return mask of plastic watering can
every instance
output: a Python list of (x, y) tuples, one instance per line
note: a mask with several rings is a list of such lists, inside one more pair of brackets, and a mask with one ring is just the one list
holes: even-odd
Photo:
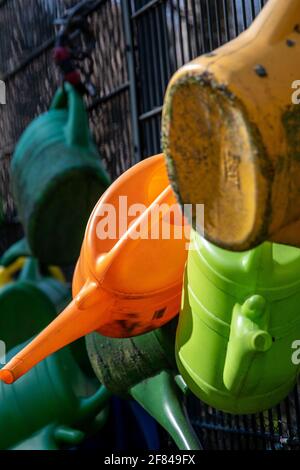
[(227, 249), (239, 251), (247, 250), (267, 240), (300, 247), (300, 215), (299, 196), (300, 174), (300, 117), (298, 80), (300, 76), (300, 62), (298, 58), (300, 35), (300, 0), (268, 0), (261, 12), (246, 31), (237, 38), (217, 49), (196, 59), (180, 68), (171, 79), (165, 96), (162, 124), (163, 149), (167, 157), (169, 176), (182, 204), (205, 204), (205, 238), (217, 245)]
[[(36, 258), (33, 258), (26, 239), (23, 238), (8, 248), (8, 250), (4, 253), (0, 259), (0, 288), (14, 281), (19, 276), (22, 269), (27, 261), (31, 260), (24, 272), (26, 274), (22, 274), (22, 278), (24, 279), (28, 276), (28, 280), (37, 281), (41, 278), (41, 274), (39, 271), (39, 264)], [(47, 275), (65, 284), (65, 277), (61, 269), (58, 266), (50, 265), (46, 267)]]
[[(73, 280), (73, 300), (62, 313), (29, 345), (12, 360), (0, 373), (0, 378), (10, 384), (45, 357), (80, 337), (92, 332), (97, 331), (106, 336), (117, 337), (127, 337), (134, 336), (159, 327), (166, 323), (179, 313), (182, 285), (182, 278), (187, 255), (184, 220), (168, 180), (163, 155), (159, 155), (144, 160), (127, 171), (105, 192), (92, 213), (87, 226), (84, 240)], [(102, 224), (107, 225), (107, 212), (113, 213), (112, 226), (117, 219), (117, 227), (128, 221), (128, 228), (108, 236), (100, 229)], [(126, 198), (128, 208), (135, 204), (133, 212), (123, 210), (120, 197)], [(175, 227), (182, 229), (181, 238), (175, 238)], [(169, 237), (164, 238), (164, 229), (170, 229)], [(146, 237), (136, 236), (139, 231)], [(150, 231), (159, 227), (159, 232)], [(152, 237), (153, 233), (158, 233), (157, 237)], [(157, 215), (157, 206), (161, 209)], [(171, 213), (173, 207), (172, 217), (168, 217)], [(136, 205), (139, 204), (139, 212)]]
[(177, 317), (164, 326), (145, 334), (128, 339), (108, 338), (95, 333), (87, 336), (86, 341), (89, 357), (95, 373), (101, 382), (114, 394), (119, 395), (125, 398), (132, 397), (167, 431), (174, 440), (180, 450), (192, 450), (201, 449), (201, 445), (198, 440), (187, 416), (183, 401), (184, 397), (177, 383), (181, 384), (180, 378), (177, 374), (174, 351), (175, 335), (177, 324)]
[(11, 173), (13, 192), (18, 210), (32, 254), (45, 264), (70, 264), (77, 259), (82, 241), (85, 227), (89, 214), (99, 197), (109, 185), (109, 178), (102, 166), (97, 149), (92, 140), (88, 125), (88, 119), (82, 98), (69, 83), (56, 93), (49, 111), (36, 118), (23, 133), (16, 147), (11, 164)]
[(242, 414), (253, 413), (272, 407), (287, 395), (295, 383), (299, 370), (299, 365), (293, 363), (294, 341), (300, 339), (300, 249), (267, 242), (256, 248), (242, 253), (230, 252), (217, 247), (202, 238), (192, 230), (192, 243), (186, 267), (181, 311), (176, 340), (176, 356), (178, 368), (190, 389), (201, 399), (210, 405), (227, 412)]
[[(70, 288), (64, 281), (64, 277), (62, 273), (58, 268), (54, 267), (47, 268), (46, 272), (42, 274), (40, 270), (38, 261), (34, 258), (21, 257), (16, 259), (6, 266), (0, 265), (0, 339), (5, 342), (6, 350), (9, 350), (15, 346), (27, 340), (40, 331), (48, 323), (53, 320), (61, 309), (66, 305), (70, 298)], [(1, 261), (6, 258), (5, 254)]]
[[(110, 409), (109, 404), (105, 404), (105, 396), (103, 398), (103, 409), (95, 416), (90, 417), (82, 422), (71, 426), (65, 425), (49, 424), (29, 437), (10, 448), (10, 450), (59, 450), (72, 449), (82, 443), (86, 439), (94, 435), (105, 426), (109, 417), (109, 413)], [(103, 391), (103, 396), (105, 394), (104, 389)]]
[[(6, 449), (11, 448), (45, 427), (51, 426), (52, 441), (62, 441), (74, 444), (83, 436), (77, 433), (81, 426), (88, 421), (92, 423), (97, 414), (107, 405), (110, 394), (103, 386), (99, 386), (95, 378), (87, 376), (79, 367), (72, 355), (69, 348), (65, 349), (49, 357), (40, 363), (12, 387), (0, 382), (0, 449)], [(23, 346), (19, 346), (8, 354), (12, 356)]]

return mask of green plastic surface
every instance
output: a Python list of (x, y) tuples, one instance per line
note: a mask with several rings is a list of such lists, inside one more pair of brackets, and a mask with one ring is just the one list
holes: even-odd
[[(8, 449), (27, 439), (44, 428), (53, 424), (57, 430), (61, 426), (75, 426), (85, 421), (88, 417), (93, 418), (106, 406), (110, 397), (110, 393), (94, 379), (87, 378), (78, 366), (73, 357), (69, 348), (64, 348), (41, 362), (11, 386), (1, 382), (0, 386), (0, 449)], [(25, 345), (23, 344), (13, 349), (7, 356), (12, 357)], [(61, 433), (55, 438), (66, 438), (66, 433)]]
[(133, 338), (124, 339), (108, 338), (96, 333), (87, 336), (86, 340), (88, 352), (94, 371), (99, 379), (112, 393), (127, 397), (132, 397), (154, 418), (163, 426), (173, 439), (180, 450), (194, 450), (201, 449), (201, 445), (191, 425), (186, 413), (181, 388), (177, 384), (178, 380), (174, 354), (175, 333), (177, 324), (176, 318), (161, 328)]
[(42, 263), (64, 265), (74, 262), (78, 257), (87, 221), (94, 206), (110, 182), (109, 178), (102, 165), (97, 149), (92, 140), (88, 126), (88, 119), (82, 98), (70, 84), (65, 84), (65, 93), (61, 88), (55, 96), (50, 110), (35, 119), (23, 133), (16, 147), (11, 164), (11, 175), (13, 191), (16, 203), (32, 255), (37, 257)]
[(276, 404), (287, 395), (295, 383), (299, 370), (299, 365), (292, 363), (292, 343), (300, 338), (300, 249), (266, 242), (259, 247), (247, 252), (239, 253), (223, 250), (206, 241), (194, 231), (185, 274), (182, 306), (176, 338), (176, 354), (177, 364), (184, 379), (193, 392), (202, 400), (219, 409), (233, 413), (254, 413), (268, 408)]

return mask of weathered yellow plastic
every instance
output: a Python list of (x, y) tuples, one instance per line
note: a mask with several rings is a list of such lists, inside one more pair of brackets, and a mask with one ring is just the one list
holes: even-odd
[(294, 82), (300, 79), (300, 0), (269, 0), (260, 14), (249, 28), (237, 38), (211, 53), (197, 58), (176, 72), (169, 84), (165, 98), (163, 113), (163, 146), (167, 159), (169, 176), (181, 203), (205, 204), (205, 237), (216, 245), (236, 251), (246, 250), (266, 240), (300, 246), (300, 211), (299, 198), (300, 176), (300, 106), (291, 101), (296, 91)]

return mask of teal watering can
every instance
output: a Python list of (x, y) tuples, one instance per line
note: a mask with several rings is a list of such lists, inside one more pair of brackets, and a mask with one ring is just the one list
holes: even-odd
[(176, 356), (178, 368), (190, 389), (202, 400), (210, 405), (227, 412), (243, 414), (259, 412), (275, 405), (286, 396), (295, 384), (299, 371), (299, 362), (293, 359), (294, 347), (300, 339), (300, 249), (267, 242), (250, 251), (237, 253), (218, 248), (202, 238), (199, 234), (193, 231), (192, 238), (185, 274), (181, 313), (179, 319), (176, 340)]
[(52, 424), (48, 425), (28, 438), (12, 447), (11, 450), (60, 450), (73, 448), (79, 445), (86, 439), (100, 431), (106, 424), (109, 417), (109, 404), (105, 406), (105, 396), (103, 399), (103, 404), (104, 408), (94, 417), (92, 422), (88, 421), (75, 427), (63, 425)]
[[(104, 422), (102, 413), (107, 406), (110, 394), (103, 385), (99, 387), (98, 381), (79, 367), (72, 354), (70, 348), (65, 348), (41, 362), (27, 374), (12, 386), (8, 386), (3, 383), (0, 384), (0, 449), (23, 448), (40, 449), (54, 449), (77, 444), (86, 436), (86, 430), (94, 430), (99, 428)], [(7, 356), (12, 357), (24, 344), (13, 349)]]
[(49, 111), (36, 118), (23, 133), (16, 147), (11, 164), (11, 176), (13, 192), (18, 210), (32, 254), (45, 264), (65, 265), (75, 262), (79, 254), (86, 224), (91, 211), (101, 195), (110, 183), (109, 178), (102, 165), (97, 149), (92, 140), (88, 125), (88, 119), (82, 98), (69, 83), (65, 83), (63, 88), (56, 93)]
[(70, 298), (70, 288), (63, 279), (63, 275), (59, 269), (54, 267), (48, 267), (44, 273), (41, 273), (38, 261), (34, 258), (19, 257), (14, 260), (10, 257), (11, 263), (6, 266), (0, 265), (0, 340), (4, 342), (7, 351), (36, 334), (50, 321), (52, 321), (59, 312), (68, 302)]
[(97, 333), (92, 333), (86, 337), (87, 348), (90, 360), (96, 375), (104, 386), (113, 393), (122, 397), (135, 399), (171, 436), (179, 449), (184, 450), (194, 450), (201, 449), (201, 445), (188, 419), (184, 404), (184, 393), (186, 388), (177, 371), (175, 362), (174, 347), (177, 318), (161, 328), (133, 338), (123, 339), (105, 337)]

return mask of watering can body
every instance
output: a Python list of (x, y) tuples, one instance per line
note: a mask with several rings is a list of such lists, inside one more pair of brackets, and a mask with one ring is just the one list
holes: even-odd
[(162, 127), (164, 152), (167, 158), (169, 177), (181, 203), (205, 204), (204, 237), (218, 246), (235, 251), (247, 250), (267, 240), (300, 247), (299, 183), (300, 179), (298, 81), (300, 74), (300, 65), (297, 59), (300, 40), (300, 5), (298, 0), (269, 0), (251, 26), (237, 38), (212, 52), (194, 60), (177, 71), (171, 80), (165, 97)]
[(300, 251), (295, 248), (266, 242), (259, 247), (244, 253), (229, 252), (210, 244), (193, 231), (193, 248), (190, 252), (186, 269), (181, 311), (176, 341), (176, 356), (179, 369), (189, 387), (197, 396), (210, 405), (227, 412), (242, 414), (253, 413), (272, 407), (287, 395), (295, 383), (300, 366), (293, 362), (293, 342), (300, 339), (300, 318), (299, 314), (300, 288), (299, 278), (300, 270)]
[[(106, 336), (117, 337), (132, 337), (160, 327), (179, 314), (183, 273), (186, 260), (189, 237), (189, 230), (169, 184), (163, 155), (158, 155), (140, 162), (125, 173), (106, 191), (92, 213), (87, 226), (83, 244), (73, 279), (73, 300), (62, 313), (0, 372), (0, 378), (6, 382), (11, 383), (48, 355), (79, 338), (96, 331)], [(122, 208), (123, 197), (126, 201), (126, 209)], [(107, 232), (103, 227), (111, 228), (112, 221), (112, 232)]]
[[(0, 449), (7, 449), (17, 445), (31, 436), (51, 426), (51, 436), (63, 434), (60, 427), (81, 423), (85, 420), (95, 417), (107, 403), (110, 395), (103, 386), (99, 388), (97, 381), (83, 372), (75, 361), (69, 347), (51, 356), (41, 363), (17, 383), (10, 387), (2, 383), (0, 387)], [(69, 442), (75, 441), (81, 436), (69, 430), (68, 434), (70, 438)], [(8, 353), (9, 357), (14, 355), (21, 345)]]
[[(157, 223), (157, 231), (154, 236), (146, 231), (145, 236), (137, 232), (137, 238), (128, 239), (124, 248), (110, 265), (101, 284), (104, 293), (110, 297), (107, 319), (98, 330), (103, 335), (114, 337), (123, 337), (134, 336), (159, 327), (173, 318), (178, 312), (180, 302), (182, 282), (182, 274), (187, 255), (187, 237), (183, 229), (181, 238), (176, 239), (167, 214), (166, 218)], [(147, 159), (131, 168), (108, 189), (94, 209), (87, 226), (85, 237), (73, 279), (73, 297), (84, 294), (85, 285), (96, 280), (100, 281), (102, 257), (111, 250), (122, 235), (122, 224), (126, 222), (128, 228), (135, 220), (139, 206), (147, 208), (169, 185), (163, 156), (159, 155)], [(106, 238), (101, 236), (101, 224), (105, 222), (105, 207), (113, 207), (116, 215), (118, 234)], [(167, 204), (177, 210), (179, 229), (183, 228), (183, 218), (172, 191)], [(124, 194), (126, 198), (126, 209), (122, 208)]]
[(24, 132), (19, 141), (12, 159), (11, 172), (13, 190), (18, 210), (32, 254), (45, 263), (62, 265), (74, 262), (77, 258), (82, 240), (86, 223), (90, 212), (99, 197), (109, 185), (109, 179), (101, 164), (99, 155), (90, 135), (87, 116), (82, 99), (70, 84), (65, 84), (65, 91), (59, 90), (55, 96), (50, 110), (34, 120)]

